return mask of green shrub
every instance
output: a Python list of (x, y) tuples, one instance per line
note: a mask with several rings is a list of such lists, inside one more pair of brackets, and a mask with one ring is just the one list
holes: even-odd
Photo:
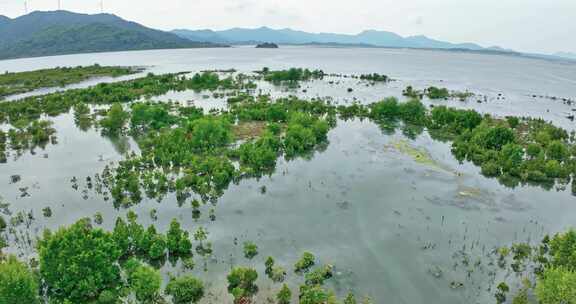
[(171, 279), (166, 288), (166, 294), (172, 296), (174, 304), (182, 304), (197, 303), (204, 295), (204, 287), (202, 281), (192, 276), (191, 275)]
[(431, 99), (446, 99), (450, 97), (450, 92), (445, 88), (439, 88), (432, 86), (427, 89), (426, 92), (427, 97)]
[(281, 289), (276, 296), (277, 302), (277, 304), (290, 304), (292, 295), (292, 293), (291, 291), (286, 284), (283, 284), (282, 288)]
[(98, 297), (101, 291), (116, 287), (120, 282), (120, 271), (117, 265), (118, 258), (123, 254), (111, 234), (100, 229), (93, 229), (88, 218), (79, 221), (69, 227), (60, 229), (54, 233), (45, 233), (43, 238), (38, 243), (40, 262), (40, 272), (51, 296), (63, 300), (67, 299), (73, 302), (84, 302)]
[(137, 300), (144, 303), (151, 303), (159, 297), (159, 293), (162, 281), (162, 278), (159, 271), (149, 266), (145, 265), (138, 265), (130, 275), (128, 279), (130, 284), (131, 289), (135, 294)]
[(484, 176), (491, 177), (495, 177), (500, 175), (501, 174), (500, 170), (500, 166), (494, 161), (488, 161), (490, 162), (485, 162), (481, 167), (481, 172)]
[(313, 266), (314, 266), (316, 258), (313, 254), (308, 252), (304, 252), (300, 259), (294, 264), (295, 272), (306, 272)]
[(115, 102), (110, 108), (107, 113), (105, 118), (100, 121), (102, 128), (108, 133), (114, 134), (120, 132), (126, 123), (129, 118), (129, 113), (125, 112), (121, 104)]
[(168, 250), (171, 255), (186, 255), (191, 253), (192, 248), (192, 244), (190, 240), (188, 231), (182, 230), (179, 222), (175, 219), (173, 219), (170, 224), (169, 230), (167, 234), (167, 246)]
[(39, 303), (39, 292), (37, 279), (26, 265), (18, 260), (15, 256), (10, 255), (4, 261), (0, 261), (0, 303), (7, 304), (16, 304), (23, 303), (30, 304)]
[(300, 299), (299, 304), (336, 304), (337, 300), (333, 292), (328, 291), (318, 285), (314, 285), (310, 286), (306, 285), (300, 286)]
[(242, 245), (244, 246), (243, 250), (244, 252), (244, 256), (249, 259), (251, 259), (255, 257), (258, 253), (258, 249), (257, 245), (252, 242), (248, 241), (247, 241)]
[(243, 298), (248, 298), (255, 294), (259, 288), (254, 284), (258, 277), (257, 271), (251, 268), (243, 267), (236, 267), (231, 270), (227, 277), (228, 283), (228, 290), (234, 297), (235, 301), (238, 301)]
[(542, 276), (538, 278), (535, 290), (535, 293), (539, 303), (544, 304), (576, 303), (576, 273), (562, 268), (550, 268), (545, 270)]

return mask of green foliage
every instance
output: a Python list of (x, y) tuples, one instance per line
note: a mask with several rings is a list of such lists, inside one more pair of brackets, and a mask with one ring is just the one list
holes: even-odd
[(112, 236), (117, 246), (123, 254), (130, 251), (131, 247), (130, 238), (130, 233), (128, 227), (126, 223), (122, 217), (118, 217), (116, 221)]
[(377, 121), (390, 120), (396, 119), (400, 114), (400, 107), (398, 101), (395, 97), (390, 97), (378, 102), (374, 103), (370, 105), (370, 118)]
[(501, 173), (501, 169), (497, 162), (493, 161), (490, 161), (483, 163), (481, 167), (481, 172), (484, 176), (491, 177), (495, 177), (500, 175)]
[(275, 83), (296, 83), (300, 81), (307, 81), (313, 79), (322, 79), (324, 76), (324, 72), (320, 70), (316, 70), (312, 71), (307, 69), (295, 68), (290, 68), (289, 70), (273, 71), (267, 71), (263, 72), (264, 80)]
[(426, 90), (426, 96), (431, 99), (448, 99), (450, 96), (450, 92), (445, 88), (439, 88), (432, 86), (427, 89)]
[(269, 256), (266, 260), (265, 263), (265, 272), (269, 277), (275, 264), (275, 261), (273, 257)]
[(243, 245), (243, 250), (245, 258), (250, 259), (254, 258), (258, 253), (258, 248), (256, 244), (252, 242), (248, 241), (245, 241)]
[(114, 103), (108, 111), (105, 118), (100, 121), (100, 124), (106, 133), (112, 134), (116, 134), (120, 132), (130, 117), (129, 113), (124, 111), (122, 105), (118, 103)]
[(29, 268), (22, 262), (18, 261), (16, 257), (11, 255), (0, 261), (0, 303), (7, 304), (18, 304), (23, 303), (30, 304), (39, 303), (38, 293), (39, 294), (37, 278), (33, 274)]
[(357, 302), (355, 297), (353, 293), (348, 293), (345, 299), (344, 300), (343, 304), (356, 304)]
[(290, 304), (292, 295), (292, 293), (291, 291), (286, 284), (283, 284), (282, 288), (280, 290), (277, 294), (276, 296), (277, 302), (277, 304)]
[(7, 228), (7, 224), (3, 216), (1, 214), (0, 216), (0, 233), (5, 232), (3, 231)]
[(291, 124), (287, 129), (285, 138), (284, 143), (285, 150), (288, 157), (292, 157), (310, 151), (316, 144), (316, 138), (312, 130), (298, 124)]
[(506, 119), (508, 123), (509, 127), (515, 129), (520, 123), (520, 119), (518, 117), (512, 116), (507, 116)]
[(193, 258), (191, 257), (193, 256), (189, 256), (182, 259), (182, 263), (185, 269), (188, 270), (193, 270), (195, 267), (195, 263)]
[(506, 295), (509, 291), (509, 287), (505, 282), (501, 282), (497, 287), (497, 291), (495, 295), (496, 300), (498, 304), (502, 304), (502, 303), (506, 302)]
[[(41, 120), (37, 121), (34, 121), (26, 126), (20, 127), (20, 126), (16, 129), (9, 129), (7, 133), (3, 133), (2, 142), (0, 145), (2, 153), (8, 148), (10, 148), (20, 153), (24, 150), (33, 150), (38, 147), (44, 149), (49, 142), (56, 143), (56, 138), (54, 135), (57, 131), (52, 127), (53, 123), (51, 121)], [(5, 154), (3, 153), (3, 157), (5, 159)]]
[(230, 160), (224, 157), (210, 156), (201, 157), (199, 156), (194, 156), (187, 161), (186, 168), (184, 172), (185, 175), (176, 181), (176, 191), (183, 190), (190, 188), (205, 199), (210, 197), (214, 198), (220, 195), (224, 189), (226, 189), (235, 176), (236, 175), (236, 171)]
[(158, 130), (172, 125), (176, 123), (177, 119), (169, 113), (169, 107), (165, 104), (137, 103), (131, 105), (131, 128), (134, 130), (144, 131), (149, 129)]
[[(125, 103), (137, 100), (143, 97), (161, 95), (173, 90), (178, 91), (197, 88), (196, 84), (180, 74), (170, 74), (160, 75), (148, 74), (147, 76), (131, 80), (109, 83), (101, 83), (92, 87), (81, 89), (73, 89), (39, 96), (27, 97), (21, 100), (9, 101), (0, 103), (0, 123), (9, 122), (13, 124), (19, 121), (31, 121), (40, 119), (43, 114), (54, 116), (68, 112), (70, 108), (78, 104), (104, 104)], [(245, 85), (239, 80), (221, 80), (218, 87), (240, 88)], [(180, 115), (196, 119), (199, 113), (197, 108), (179, 108)]]
[(333, 275), (333, 266), (331, 265), (324, 265), (305, 275), (305, 283), (308, 285), (323, 285), (324, 281), (331, 278)]
[(573, 272), (576, 271), (576, 231), (571, 229), (564, 233), (557, 234), (551, 239), (549, 244), (551, 265), (557, 268), (562, 268)]
[(304, 285), (300, 287), (300, 299), (299, 304), (336, 304), (337, 300), (333, 292), (325, 290), (325, 289), (318, 285), (314, 285), (310, 286), (308, 285)]
[(512, 304), (528, 304), (528, 295), (527, 290), (523, 288), (516, 294), (512, 301)]
[(271, 270), (269, 277), (273, 282), (278, 283), (283, 282), (285, 279), (287, 274), (286, 269), (280, 266), (274, 266)]
[(562, 166), (557, 160), (548, 160), (545, 165), (544, 172), (547, 176), (551, 178), (556, 178), (561, 177), (566, 174), (564, 174)]
[(186, 255), (191, 253), (192, 245), (190, 240), (188, 231), (182, 230), (179, 222), (175, 219), (173, 219), (170, 224), (169, 230), (167, 234), (167, 246), (168, 250), (171, 255)]
[(526, 149), (526, 153), (529, 157), (534, 158), (539, 157), (541, 152), (541, 146), (535, 143), (532, 143), (528, 145)]
[(359, 76), (360, 79), (374, 82), (386, 82), (390, 81), (389, 77), (386, 75), (375, 73), (371, 74), (363, 74)]
[(426, 117), (426, 109), (422, 103), (417, 99), (412, 99), (404, 103), (399, 104), (399, 114), (402, 120), (409, 123), (416, 124), (424, 124)]
[(408, 86), (403, 90), (402, 95), (411, 98), (415, 98), (422, 99), (422, 98), (424, 94), (423, 92), (415, 89), (411, 86)]
[(194, 149), (202, 151), (208, 150), (223, 146), (227, 144), (232, 140), (231, 127), (229, 122), (225, 119), (209, 118), (198, 119), (189, 123), (186, 127), (191, 136), (190, 146)]
[(119, 296), (116, 292), (108, 290), (103, 290), (100, 294), (97, 301), (95, 302), (98, 304), (115, 304), (119, 303)]
[(315, 265), (315, 260), (316, 260), (315, 256), (311, 253), (307, 252), (304, 252), (300, 259), (296, 262), (294, 266), (295, 272), (307, 272), (311, 267)]
[(84, 81), (90, 78), (109, 76), (116, 77), (135, 73), (139, 71), (138, 69), (127, 67), (101, 66), (96, 64), (91, 66), (61, 67), (31, 71), (14, 73), (6, 73), (0, 74), (0, 98), (11, 95), (25, 93), (42, 88), (55, 87), (60, 87)]
[(176, 278), (172, 278), (166, 287), (165, 294), (172, 296), (173, 304), (182, 304), (197, 303), (204, 295), (204, 287), (202, 281), (192, 276), (189, 275)]
[(48, 294), (54, 298), (76, 302), (82, 302), (97, 298), (101, 291), (118, 286), (120, 277), (119, 269), (116, 263), (122, 252), (111, 234), (100, 229), (93, 229), (89, 219), (82, 219), (67, 228), (62, 228), (54, 233), (45, 233), (44, 237), (38, 243), (40, 262), (40, 272), (45, 283), (48, 288)]
[(542, 276), (537, 281), (535, 293), (540, 304), (557, 304), (561, 303), (572, 304), (576, 303), (576, 274), (572, 271), (562, 268), (550, 268), (545, 270)]
[(186, 122), (184, 127), (169, 130), (149, 137), (142, 144), (145, 155), (149, 155), (155, 159), (160, 165), (171, 165), (180, 166), (187, 162), (191, 162), (194, 157), (195, 153), (207, 152), (226, 145), (231, 142), (232, 138), (231, 125), (225, 118), (204, 117)]
[(258, 277), (257, 271), (251, 268), (241, 267), (236, 267), (231, 270), (227, 277), (228, 283), (228, 291), (233, 294), (235, 301), (239, 301), (244, 298), (249, 298), (256, 293), (258, 289), (256, 285), (254, 284)]
[(148, 254), (151, 259), (156, 260), (165, 257), (167, 246), (166, 241), (166, 239), (163, 235), (159, 234), (154, 234), (151, 238), (151, 243), (150, 248)]
[(286, 276), (286, 271), (283, 267), (279, 266), (275, 266), (275, 262), (273, 258), (272, 257), (268, 257), (265, 262), (265, 272), (269, 279), (270, 278), (274, 283), (279, 283), (284, 281)]
[(435, 106), (431, 112), (431, 128), (443, 129), (454, 134), (460, 134), (466, 130), (471, 130), (477, 127), (482, 121), (482, 116), (474, 110), (462, 110), (451, 108), (444, 106)]
[(207, 240), (208, 234), (207, 230), (205, 228), (201, 227), (200, 227), (195, 231), (194, 235), (194, 239), (199, 242), (203, 242), (203, 241)]
[(512, 130), (502, 125), (493, 126), (481, 125), (475, 129), (472, 133), (472, 142), (486, 149), (496, 150), (500, 150), (505, 145), (509, 143), (513, 143), (515, 140), (515, 136)]
[(290, 118), (284, 140), (284, 148), (286, 156), (290, 158), (309, 152), (319, 143), (326, 141), (329, 128), (328, 124), (325, 120), (321, 120), (311, 115), (302, 113), (294, 113)]
[(162, 278), (159, 271), (149, 266), (145, 265), (139, 265), (129, 274), (128, 280), (131, 289), (135, 294), (137, 300), (144, 303), (151, 303), (159, 298), (159, 293), (162, 281)]
[(204, 72), (199, 74), (195, 74), (187, 83), (188, 87), (194, 90), (198, 91), (206, 89), (210, 90), (214, 90), (220, 87), (220, 81), (219, 77), (216, 73), (208, 72)]
[(511, 143), (506, 143), (502, 148), (500, 155), (500, 161), (505, 171), (510, 171), (515, 169), (520, 166), (523, 161), (524, 157), (524, 149), (519, 145)]
[(272, 134), (265, 133), (262, 137), (254, 142), (249, 142), (242, 144), (238, 150), (240, 161), (243, 166), (251, 169), (246, 171), (265, 172), (271, 169), (274, 169), (276, 165), (276, 160), (280, 152), (281, 144), (280, 140)]
[(559, 140), (555, 140), (551, 142), (547, 145), (546, 152), (546, 156), (550, 159), (556, 160), (559, 161), (564, 161), (566, 157), (570, 156), (569, 155), (569, 151), (567, 147), (560, 141)]

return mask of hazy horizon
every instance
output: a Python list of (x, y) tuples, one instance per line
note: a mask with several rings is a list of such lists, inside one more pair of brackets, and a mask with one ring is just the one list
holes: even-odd
[[(356, 34), (365, 30), (377, 30), (393, 32), (403, 36), (424, 35), (431, 38), (456, 43), (472, 42), (486, 47), (498, 46), (524, 52), (550, 53), (561, 52), (576, 52), (576, 41), (570, 38), (576, 30), (576, 1), (566, 0), (552, 0), (545, 3), (537, 0), (509, 0), (505, 2), (494, 0), (477, 1), (471, 0), (464, 3), (457, 0), (413, 0), (400, 3), (389, 0), (359, 0), (352, 5), (324, 0), (310, 1), (294, 0), (289, 3), (270, 0), (198, 0), (193, 2), (182, 0), (163, 0), (160, 7), (134, 0), (104, 1), (104, 12), (114, 14), (128, 20), (137, 22), (146, 26), (163, 30), (184, 29), (205, 29), (220, 30), (238, 27), (247, 28), (267, 27), (277, 29), (288, 28), (301, 31), (349, 34)], [(61, 0), (61, 9), (81, 13), (101, 13), (100, 0), (77, 1)], [(24, 15), (24, 0), (0, 0), (0, 14), (13, 18)], [(28, 0), (28, 12), (58, 10), (58, 1)]]

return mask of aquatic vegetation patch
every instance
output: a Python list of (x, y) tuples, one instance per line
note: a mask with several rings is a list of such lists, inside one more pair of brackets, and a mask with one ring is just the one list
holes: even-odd
[(322, 70), (313, 70), (298, 68), (291, 68), (287, 70), (272, 71), (267, 68), (264, 68), (260, 71), (256, 72), (261, 75), (264, 80), (272, 83), (280, 85), (280, 84), (287, 85), (293, 87), (297, 87), (299, 82), (312, 80), (315, 79), (322, 79), (325, 75)]
[(425, 97), (431, 100), (440, 100), (457, 99), (461, 101), (465, 101), (474, 96), (474, 93), (467, 91), (449, 91), (448, 89), (439, 87), (431, 86), (425, 89), (421, 90), (416, 89), (411, 86), (407, 86), (402, 92), (403, 96), (411, 98), (416, 98), (421, 99)]
[(511, 299), (513, 303), (531, 303), (527, 300), (533, 297), (540, 303), (550, 304), (555, 303), (570, 303), (576, 300), (576, 277), (574, 273), (576, 266), (574, 255), (576, 251), (576, 232), (571, 229), (565, 232), (556, 234), (552, 236), (546, 235), (540, 243), (531, 244), (527, 243), (515, 243), (508, 247), (501, 247), (491, 253), (497, 257), (497, 264), (498, 270), (491, 270), (495, 277), (496, 271), (516, 274), (512, 276), (504, 276), (504, 280), (496, 283), (494, 296), (497, 303), (504, 303)]
[(375, 73), (371, 73), (373, 74), (361, 74), (359, 77), (359, 79), (368, 81), (373, 82), (388, 82), (392, 80), (387, 76), (387, 75)]
[(420, 164), (438, 169), (445, 170), (438, 162), (434, 160), (426, 150), (417, 148), (411, 146), (407, 140), (397, 140), (390, 144), (393, 148), (401, 153), (406, 155), (413, 159), (416, 162)]
[[(193, 192), (201, 196), (204, 201), (217, 199), (230, 183), (244, 177), (260, 176), (271, 173), (275, 167), (277, 158), (284, 154), (288, 159), (310, 154), (318, 147), (327, 141), (327, 135), (330, 125), (324, 117), (329, 107), (322, 103), (312, 104), (292, 98), (273, 101), (265, 100), (245, 102), (234, 105), (229, 112), (205, 114), (189, 108), (176, 107), (158, 112), (163, 114), (135, 120), (132, 115), (132, 130), (138, 134), (137, 141), (142, 152), (140, 156), (134, 155), (120, 162), (116, 168), (104, 170), (99, 179), (107, 190), (105, 194), (110, 193), (116, 206), (130, 206), (141, 201), (144, 193), (151, 198), (160, 198), (168, 192), (175, 192), (179, 201), (184, 202)], [(135, 104), (130, 112), (118, 108), (122, 122), (127, 121), (135, 108), (140, 110), (141, 104)], [(256, 126), (251, 129), (250, 139), (244, 137), (247, 126)], [(148, 125), (160, 127), (142, 127), (143, 120)], [(233, 165), (236, 161), (240, 164), (239, 169)], [(234, 144), (239, 140), (245, 141), (239, 145)], [(125, 124), (119, 122), (118, 128)], [(147, 190), (142, 192), (141, 185)]]
[(29, 92), (42, 88), (59, 87), (81, 82), (92, 78), (109, 76), (110, 77), (116, 77), (138, 73), (144, 69), (133, 67), (103, 66), (95, 64), (91, 66), (62, 67), (24, 72), (10, 73), (0, 74), (0, 99), (7, 96)]
[[(137, 215), (130, 211), (125, 218), (118, 217), (113, 231), (107, 231), (93, 226), (90, 219), (84, 218), (67, 227), (62, 227), (55, 231), (46, 230), (38, 240), (38, 261), (29, 264), (19, 261), (15, 256), (0, 254), (0, 299), (4, 299), (10, 303), (16, 303), (25, 298), (28, 303), (59, 302), (90, 303), (114, 303), (134, 297), (140, 302), (151, 303), (163, 303), (167, 301), (164, 295), (170, 296), (173, 303), (196, 303), (206, 295), (204, 281), (189, 274), (171, 277), (166, 287), (162, 291), (162, 277), (158, 269), (168, 260), (175, 268), (178, 260), (182, 260), (182, 266), (189, 270), (193, 265), (192, 244), (187, 231), (182, 229), (179, 222), (174, 219), (165, 235), (158, 233), (153, 225), (145, 228), (137, 222)], [(228, 290), (235, 303), (250, 303), (259, 290), (256, 284), (258, 273), (253, 267), (235, 266), (227, 276)], [(332, 277), (332, 266), (327, 265), (308, 274), (300, 288), (309, 288), (330, 294), (334, 293), (323, 288), (324, 281)], [(281, 267), (273, 265), (273, 258), (269, 257), (265, 264), (267, 273), (275, 283), (282, 282), (287, 274)], [(203, 244), (205, 248), (212, 247), (206, 243), (207, 232), (200, 228), (194, 236), (195, 241)], [(278, 299), (285, 301), (290, 299), (292, 292), (285, 284), (279, 293)], [(255, 243), (246, 243), (245, 248), (256, 248)], [(251, 254), (246, 257), (252, 259), (255, 254)], [(315, 304), (323, 302), (308, 302)]]
[(52, 122), (45, 120), (33, 121), (29, 126), (15, 128), (11, 128), (6, 132), (0, 130), (0, 163), (6, 163), (9, 156), (13, 154), (14, 158), (17, 158), (24, 154), (25, 151), (30, 151), (33, 155), (36, 148), (45, 149), (48, 144), (57, 144), (56, 130), (52, 126)]
[(191, 77), (187, 77), (186, 73), (155, 75), (151, 73), (145, 77), (113, 83), (101, 83), (95, 86), (83, 89), (72, 89), (45, 95), (28, 97), (24, 99), (0, 103), (0, 123), (9, 123), (14, 124), (20, 121), (27, 122), (40, 119), (41, 115), (56, 116), (68, 112), (70, 108), (80, 103), (96, 105), (100, 104), (111, 105), (117, 103), (126, 103), (138, 100), (142, 98), (161, 95), (171, 91), (195, 90), (240, 89), (253, 86), (250, 81), (239, 75), (235, 78), (231, 76), (222, 79), (216, 74), (207, 72), (200, 74), (195, 74)]

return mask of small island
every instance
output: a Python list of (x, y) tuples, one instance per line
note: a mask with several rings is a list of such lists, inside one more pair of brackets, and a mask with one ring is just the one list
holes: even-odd
[(256, 46), (256, 48), (279, 48), (279, 46), (277, 44), (273, 43), (261, 43)]

